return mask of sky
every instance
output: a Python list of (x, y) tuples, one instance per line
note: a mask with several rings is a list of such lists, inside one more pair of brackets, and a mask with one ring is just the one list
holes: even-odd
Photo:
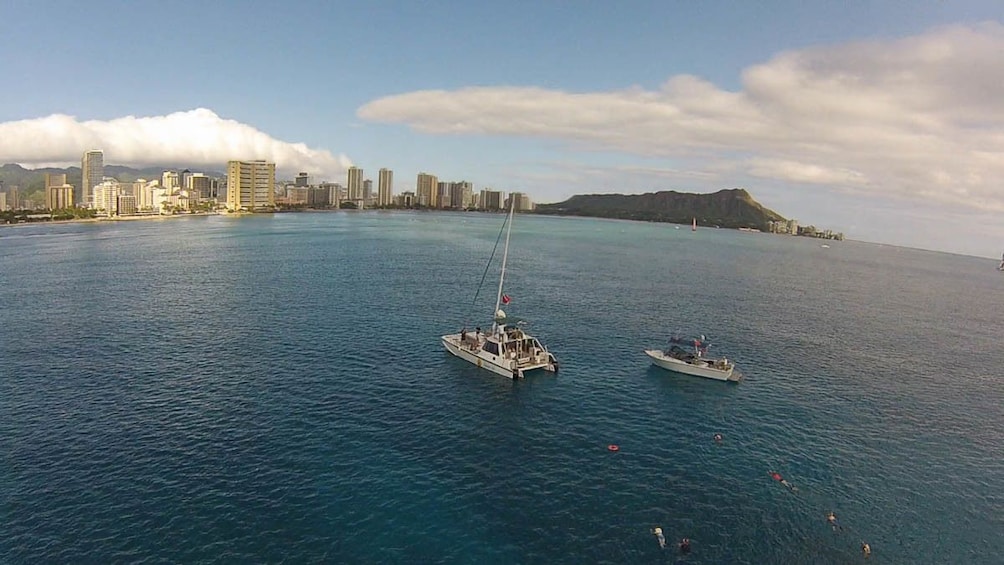
[(536, 202), (558, 202), (576, 194), (676, 191), (706, 193), (739, 186), (782, 216), (845, 233), (850, 239), (996, 258), (1004, 247), (1004, 2), (969, 0), (796, 1), (454, 2), (72, 1), (9, 0), (0, 9), (0, 164), (78, 166), (84, 150), (103, 149), (107, 165), (200, 167), (220, 171), (229, 159), (273, 159), (283, 179), (305, 170), (316, 181), (345, 182), (346, 167), (356, 165), (371, 179), (384, 167), (394, 170), (394, 192), (413, 190), (418, 172), (499, 190), (528, 192)]

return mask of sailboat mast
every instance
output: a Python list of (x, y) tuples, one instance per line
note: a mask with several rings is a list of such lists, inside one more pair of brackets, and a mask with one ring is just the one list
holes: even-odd
[(500, 308), (507, 258), (514, 207), (514, 198), (510, 197), (510, 209), (507, 221), (507, 227), (505, 244), (503, 253), (501, 270), (495, 307), (493, 314), (493, 328), (493, 333), (497, 332), (498, 323), (496, 319), (496, 315)]

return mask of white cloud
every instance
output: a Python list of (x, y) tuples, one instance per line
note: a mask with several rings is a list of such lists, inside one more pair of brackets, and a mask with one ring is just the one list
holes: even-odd
[(945, 27), (904, 39), (864, 41), (785, 52), (743, 71), (739, 92), (723, 90), (697, 76), (674, 75), (657, 90), (634, 88), (607, 92), (575, 93), (531, 87), (473, 87), (450, 91), (419, 91), (377, 99), (359, 108), (357, 115), (364, 120), (405, 124), (424, 133), (500, 135), (558, 139), (577, 149), (612, 150), (633, 155), (680, 158), (696, 172), (712, 169), (807, 186), (820, 185), (902, 199), (967, 206), (987, 210), (1004, 210), (1004, 63), (1004, 26), (998, 23)]
[(276, 162), (277, 168), (289, 175), (302, 171), (315, 175), (341, 176), (351, 162), (345, 155), (335, 155), (326, 150), (311, 148), (302, 143), (292, 143), (276, 139), (246, 124), (220, 117), (209, 109), (199, 109), (160, 116), (140, 117), (129, 116), (105, 121), (97, 120), (79, 121), (73, 116), (54, 114), (47, 117), (0, 123), (0, 162), (15, 162), (31, 168), (51, 164), (79, 166), (82, 153), (90, 149), (103, 149), (106, 163), (141, 167), (152, 165), (206, 166), (222, 170), (228, 160), (264, 159)]

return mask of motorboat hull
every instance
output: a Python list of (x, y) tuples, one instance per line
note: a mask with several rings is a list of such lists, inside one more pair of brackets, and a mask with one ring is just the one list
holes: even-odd
[(723, 381), (738, 381), (738, 376), (734, 371), (734, 367), (730, 362), (725, 369), (716, 368), (714, 364), (716, 360), (710, 360), (698, 359), (690, 362), (678, 359), (668, 355), (662, 350), (645, 350), (646, 354), (652, 359), (653, 364), (667, 370), (683, 374)]

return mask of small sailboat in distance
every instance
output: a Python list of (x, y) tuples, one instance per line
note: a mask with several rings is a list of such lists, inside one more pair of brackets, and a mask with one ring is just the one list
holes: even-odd
[(1004, 271), (1004, 254), (1002, 254), (1001, 262), (997, 270), (1000, 271)]
[(696, 232), (697, 226), (696, 221), (696, 217), (693, 217), (692, 222), (692, 231)]

